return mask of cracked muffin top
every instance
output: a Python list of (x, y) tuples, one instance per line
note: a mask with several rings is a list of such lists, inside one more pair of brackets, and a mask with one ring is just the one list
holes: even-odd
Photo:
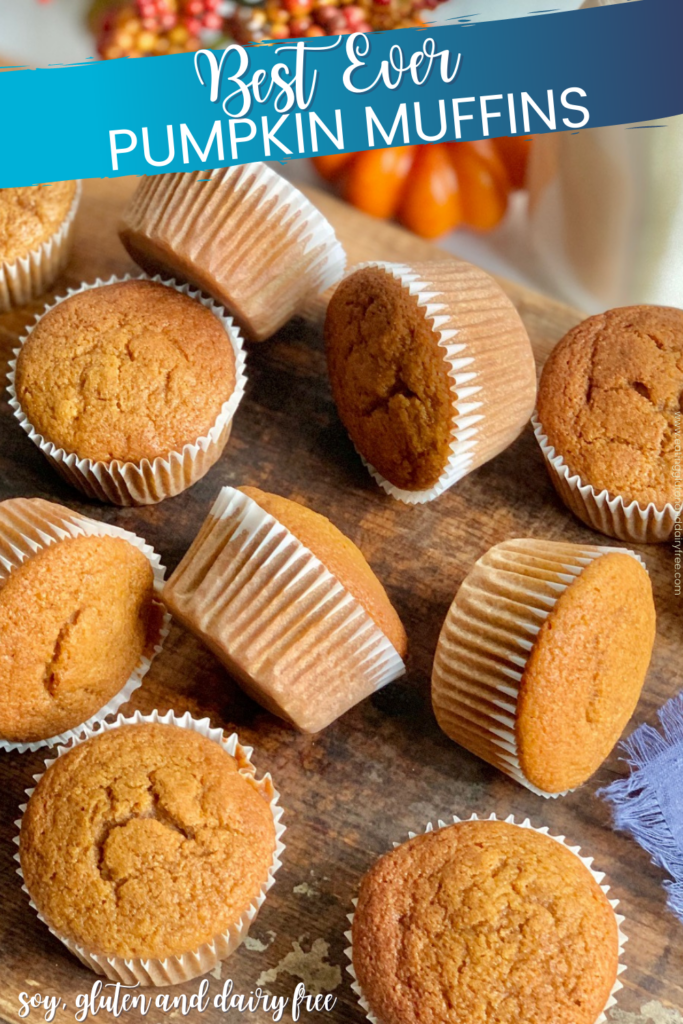
[(619, 945), (617, 922), (609, 902), (590, 872), (575, 854), (551, 837), (501, 821), (468, 821), (416, 837), (380, 859), (364, 877), (353, 922), (353, 962), (358, 981), (374, 1015), (385, 1024), (548, 1024), (593, 1024), (604, 1009), (617, 976)]
[(325, 324), (325, 338), (330, 381), (339, 415), (357, 449), (389, 482), (405, 490), (423, 490), (436, 484), (449, 461), (454, 405), (449, 369), (438, 336), (417, 301), (393, 274), (378, 267), (366, 267), (349, 276), (338, 287), (329, 304)]
[(19, 354), (16, 371), (16, 396), (30, 423), (44, 439), (67, 452), (96, 461), (133, 461), (165, 457), (206, 435), (236, 387), (235, 357), (230, 340), (218, 318), (198, 301), (158, 282), (132, 280), (93, 288), (70, 297), (47, 312), (32, 331)]
[(20, 859), (26, 886), (39, 912), (54, 931), (86, 948), (88, 952), (108, 956), (163, 958), (190, 952), (235, 924), (266, 883), (275, 850), (275, 827), (270, 805), (247, 774), (240, 773), (240, 763), (217, 743), (191, 730), (163, 724), (124, 725), (89, 739), (61, 756), (44, 774), (29, 801), (21, 826)]
[(538, 416), (550, 444), (573, 472), (599, 492), (605, 490), (629, 503), (636, 500), (642, 507), (652, 503), (659, 509), (676, 501), (676, 447), (683, 411), (683, 310), (654, 306), (636, 306), (616, 309), (588, 319), (569, 332), (556, 347), (543, 370), (538, 397)]
[(154, 573), (146, 556), (126, 540), (105, 536), (79, 536), (48, 545), (0, 581), (0, 737), (13, 742), (30, 742), (50, 738), (82, 724), (105, 706), (123, 687), (158, 633), (161, 609), (154, 601)]
[(68, 214), (75, 196), (77, 184), (74, 180), (59, 183), (26, 187), (0, 189), (0, 264), (10, 264), (38, 248), (58, 231)]

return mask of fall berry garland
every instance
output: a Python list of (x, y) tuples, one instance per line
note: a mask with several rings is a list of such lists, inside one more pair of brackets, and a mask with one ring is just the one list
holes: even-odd
[(208, 45), (215, 45), (226, 35), (225, 0), (96, 0), (90, 12), (90, 23), (96, 37), (98, 53), (105, 59), (124, 57), (156, 56), (193, 51)]

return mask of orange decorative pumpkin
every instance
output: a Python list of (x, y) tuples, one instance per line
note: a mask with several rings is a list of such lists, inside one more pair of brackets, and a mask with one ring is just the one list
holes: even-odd
[(377, 149), (364, 152), (316, 157), (313, 161), (319, 174), (326, 180), (333, 182), (344, 199), (370, 215), (383, 219), (395, 217), (405, 226), (424, 238), (435, 238), (461, 225), (480, 231), (489, 231), (499, 224), (506, 212), (510, 193), (523, 187), (531, 140), (528, 136)]

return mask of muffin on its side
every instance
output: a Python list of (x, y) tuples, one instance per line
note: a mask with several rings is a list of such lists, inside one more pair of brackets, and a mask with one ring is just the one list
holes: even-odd
[(59, 183), (25, 187), (0, 189), (0, 312), (24, 304), (49, 289), (64, 266), (68, 256), (74, 221), (80, 195), (80, 182), (66, 181)]
[(408, 503), (428, 502), (510, 445), (528, 422), (536, 397), (535, 362), (528, 337), (515, 307), (492, 278), (480, 269), (456, 260), (409, 265), (367, 264), (351, 273), (335, 291), (328, 308), (325, 325), (327, 361), (334, 399), (342, 422), (375, 479), (390, 494)]
[(546, 363), (540, 382), (535, 427), (553, 482), (564, 501), (583, 521), (609, 535), (644, 542), (669, 540), (682, 499), (677, 494), (677, 454), (680, 443), (683, 384), (683, 311), (667, 307), (637, 306), (611, 310), (583, 321), (561, 340)]
[(507, 822), (476, 820), (457, 823), (413, 838), (381, 858), (363, 878), (352, 927), (352, 960), (358, 986), (376, 1021), (386, 1024), (492, 1024), (597, 1024), (616, 986), (621, 937), (613, 908), (591, 871), (574, 852), (546, 834)]
[(30, 798), (21, 823), (19, 857), (25, 884), (36, 909), (53, 932), (90, 967), (129, 984), (163, 984), (189, 979), (212, 968), (243, 940), (276, 870), (276, 856), (281, 849), (270, 780), (255, 781), (252, 767), (238, 744), (232, 757), (218, 731), (181, 719), (168, 724), (157, 721), (121, 722), (69, 749), (46, 769)]
[(432, 701), (438, 722), (449, 737), (528, 787), (544, 796), (559, 795), (584, 783), (609, 755), (634, 711), (646, 677), (655, 637), (656, 618), (651, 584), (646, 570), (635, 554), (626, 550), (517, 539), (493, 547), (476, 564), (463, 583), (446, 617), (437, 646), (432, 678)]
[(302, 193), (262, 162), (213, 170), (143, 177), (123, 217), (119, 235), (130, 256), (147, 272), (186, 281), (212, 296), (229, 310), (249, 340), (261, 341), (271, 336), (310, 300), (337, 282), (343, 274), (346, 257), (331, 225)]
[(100, 525), (60, 506), (37, 499), (13, 499), (0, 503), (0, 707), (0, 740), (9, 745), (32, 744), (60, 736), (90, 720), (119, 694), (135, 672), (145, 671), (161, 638), (162, 612), (155, 598), (155, 572), (147, 555), (125, 537), (102, 534)]
[(15, 412), (26, 431), (68, 480), (93, 497), (125, 504), (152, 502), (179, 492), (203, 475), (219, 457), (230, 433), (231, 419), (244, 387), (243, 360), (239, 336), (230, 323), (202, 302), (172, 285), (145, 279), (131, 279), (86, 287), (49, 309), (31, 330), (20, 349), (12, 381)]
[(406, 633), (384, 590), (357, 547), (324, 517), (293, 501), (249, 487), (238, 490), (224, 487), (198, 535), (161, 594), (173, 614), (208, 645), (249, 694), (273, 713), (306, 732), (318, 732), (364, 698), (405, 672)]

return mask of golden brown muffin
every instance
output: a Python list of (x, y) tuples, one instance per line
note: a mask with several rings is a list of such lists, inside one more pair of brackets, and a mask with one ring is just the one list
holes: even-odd
[(414, 838), (380, 859), (363, 879), (353, 923), (353, 962), (358, 981), (374, 1015), (384, 1024), (595, 1024), (605, 1006), (617, 976), (619, 949), (618, 928), (614, 912), (597, 882), (575, 854), (550, 837), (505, 822), (471, 820)]
[(440, 727), (452, 739), (521, 783), (549, 794), (559, 794), (583, 784), (609, 755), (635, 708), (645, 680), (655, 637), (655, 610), (649, 574), (632, 554), (611, 551), (592, 545), (578, 545), (521, 538), (493, 546), (471, 569), (456, 595), (441, 630), (432, 672), (432, 703)]
[(520, 765), (527, 779), (545, 792), (556, 793), (577, 787), (593, 774), (611, 752), (635, 710), (647, 674), (655, 638), (656, 618), (651, 584), (647, 571), (630, 555), (611, 552), (593, 561), (561, 596), (541, 628), (526, 663), (518, 699), (516, 731)]
[(26, 886), (39, 912), (59, 936), (82, 945), (90, 953), (108, 956), (165, 958), (191, 951), (234, 925), (266, 884), (275, 849), (275, 826), (269, 803), (239, 770), (238, 762), (217, 743), (194, 732), (169, 724), (124, 725), (88, 740), (61, 756), (42, 777), (29, 801), (21, 826), (20, 859)]
[(569, 332), (556, 347), (543, 370), (538, 397), (538, 417), (549, 443), (564, 460), (569, 470), (599, 492), (605, 490), (629, 503), (636, 500), (642, 507), (652, 503), (659, 509), (676, 500), (676, 425), (683, 410), (683, 310), (654, 306), (618, 308), (588, 319)]
[(303, 732), (319, 732), (368, 696), (404, 674), (405, 633), (388, 597), (357, 548), (323, 517), (294, 502), (251, 488), (223, 487), (193, 543), (163, 588), (162, 598), (174, 616), (210, 648), (250, 697)]
[(338, 413), (356, 446), (382, 475), (403, 489), (426, 489), (436, 484), (448, 460), (454, 400), (447, 365), (430, 322), (426, 320), (414, 296), (410, 295), (397, 279), (377, 267), (358, 271), (341, 283), (329, 304), (325, 328), (329, 372)]
[(405, 630), (382, 585), (368, 564), (359, 548), (325, 517), (298, 503), (253, 487), (238, 488), (288, 530), (325, 565), (328, 570), (359, 603), (390, 641), (401, 657), (405, 658), (407, 651), (407, 639)]
[(131, 280), (82, 291), (51, 309), (37, 324), (20, 351), (16, 371), (16, 396), (30, 423), (43, 438), (65, 451), (95, 461), (137, 462), (167, 456), (206, 435), (236, 386), (235, 358), (229, 338), (217, 317), (199, 302), (163, 284), (144, 280)]
[(0, 189), (0, 264), (10, 264), (38, 248), (58, 231), (68, 214), (75, 196), (77, 184), (74, 180), (47, 185)]
[(158, 611), (153, 608), (153, 570), (145, 555), (126, 540), (105, 536), (79, 536), (51, 544), (13, 570), (0, 587), (0, 737), (15, 742), (31, 742), (56, 736), (87, 721), (122, 689), (158, 628)]
[[(335, 402), (341, 419), (358, 451), (390, 485), (407, 492), (428, 491), (443, 480), (455, 441), (456, 419), (460, 425), (459, 471), (447, 485), (500, 452), (518, 436), (532, 413), (536, 391), (535, 365), (529, 339), (514, 306), (491, 277), (470, 264), (452, 261), (409, 266), (368, 266), (353, 273), (339, 285), (328, 306), (325, 329), (328, 369)], [(428, 293), (439, 323), (438, 331), (414, 293), (418, 286), (420, 280), (420, 291)], [(444, 349), (445, 340), (454, 351)]]
[(337, 282), (343, 273), (346, 258), (330, 224), (306, 197), (262, 162), (208, 171), (169, 173), (142, 178), (123, 216), (119, 231), (121, 240), (135, 262), (147, 272), (186, 281), (210, 295), (230, 312), (248, 339), (259, 342), (271, 336), (312, 298)]

